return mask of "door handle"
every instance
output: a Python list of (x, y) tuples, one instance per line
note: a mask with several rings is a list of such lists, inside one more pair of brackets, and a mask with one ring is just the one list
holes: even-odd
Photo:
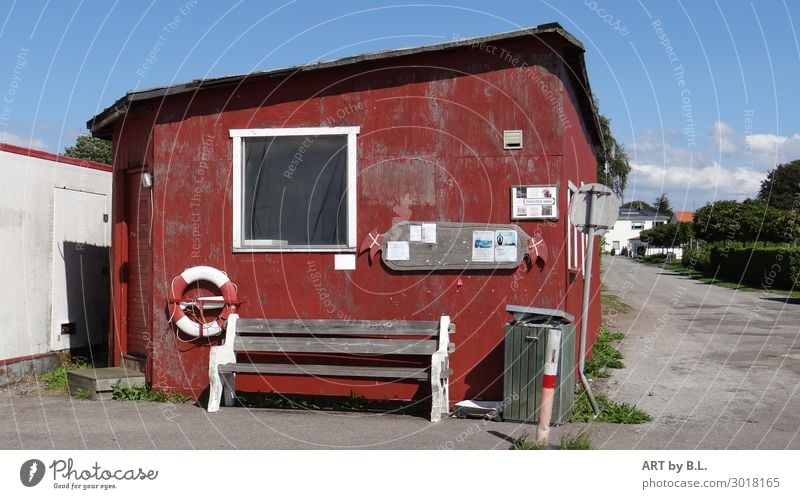
[(536, 342), (538, 341), (538, 337), (532, 336), (525, 336), (525, 340), (530, 341)]

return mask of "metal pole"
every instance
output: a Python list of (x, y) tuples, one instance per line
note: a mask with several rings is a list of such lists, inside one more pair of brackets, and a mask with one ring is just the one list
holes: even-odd
[(594, 247), (595, 229), (591, 222), (592, 200), (592, 195), (590, 192), (587, 201), (588, 237), (587, 248), (584, 272), (584, 285), (581, 317), (580, 340), (579, 373), (580, 379), (595, 415), (599, 415), (600, 411), (594, 398), (590, 387), (584, 373), (588, 316)]

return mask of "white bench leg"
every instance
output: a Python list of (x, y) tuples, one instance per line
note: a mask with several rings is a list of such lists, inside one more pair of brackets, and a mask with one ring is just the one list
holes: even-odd
[(233, 374), (219, 374), (219, 366), (223, 364), (236, 362), (236, 355), (234, 351), (234, 344), (236, 333), (236, 326), (238, 322), (238, 314), (231, 314), (228, 318), (225, 330), (225, 339), (223, 344), (219, 346), (215, 346), (210, 349), (209, 362), (209, 395), (208, 412), (218, 412), (224, 391), (226, 406), (232, 405), (234, 384)]
[(431, 422), (440, 422), (442, 414), (448, 412), (449, 406), (448, 396), (449, 394), (448, 378), (443, 379), (443, 375), (447, 376), (443, 371), (444, 361), (445, 357), (437, 352), (432, 355), (431, 376), (431, 393), (432, 397), (431, 408)]
[(212, 347), (210, 352), (209, 369), (209, 398), (207, 410), (209, 412), (216, 412), (219, 410), (223, 389), (223, 380), (222, 380), (218, 370), (219, 363), (219, 347)]
[[(227, 402), (232, 400), (233, 379), (231, 374), (219, 374), (219, 365), (228, 363), (235, 362), (235, 354), (232, 348), (225, 345), (210, 348), (209, 371), (209, 393), (208, 412), (218, 412), (224, 391), (226, 402), (226, 406), (231, 405)], [(230, 389), (226, 389), (226, 377), (230, 377)]]
[(235, 373), (227, 373), (221, 375), (223, 388), (224, 402), (225, 406), (228, 407), (234, 406), (233, 405), (235, 389)]

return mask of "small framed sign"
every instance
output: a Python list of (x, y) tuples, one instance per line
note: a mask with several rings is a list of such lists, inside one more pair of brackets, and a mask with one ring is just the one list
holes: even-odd
[(556, 185), (521, 185), (517, 186), (512, 186), (510, 191), (511, 201), (511, 220), (523, 220), (554, 219), (558, 219), (558, 190)]

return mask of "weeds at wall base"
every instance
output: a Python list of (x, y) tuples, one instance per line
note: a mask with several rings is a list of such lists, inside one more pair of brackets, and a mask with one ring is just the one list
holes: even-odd
[(567, 433), (561, 436), (560, 443), (560, 449), (565, 450), (591, 450), (591, 436), (587, 430), (574, 435)]
[(136, 385), (128, 387), (124, 387), (116, 384), (112, 389), (113, 399), (123, 401), (142, 401), (165, 402), (176, 404), (184, 403), (190, 400), (190, 398), (180, 393), (168, 393), (158, 390), (152, 390), (148, 387), (144, 385)]
[(51, 391), (66, 391), (68, 386), (67, 377), (67, 370), (90, 368), (93, 366), (85, 362), (82, 359), (77, 358), (73, 359), (67, 359), (58, 367), (37, 377), (37, 380), (45, 384), (45, 389)]
[(561, 437), (559, 446), (545, 445), (540, 445), (535, 442), (527, 432), (522, 434), (514, 440), (511, 450), (545, 450), (550, 449), (573, 450), (591, 450), (591, 437), (588, 431), (583, 431), (574, 435), (569, 433), (564, 433)]
[(572, 422), (589, 422), (594, 421), (621, 424), (640, 424), (651, 421), (652, 417), (642, 410), (633, 405), (625, 403), (617, 403), (610, 400), (605, 395), (599, 394), (595, 394), (595, 399), (598, 404), (600, 410), (600, 414), (596, 419), (585, 391), (581, 390), (576, 402), (572, 419)]
[(590, 379), (605, 378), (610, 376), (607, 368), (619, 369), (624, 367), (622, 360), (622, 354), (614, 345), (615, 342), (619, 342), (625, 337), (623, 333), (619, 332), (613, 332), (605, 327), (602, 327), (595, 343), (592, 348), (592, 357), (585, 364), (584, 374)]

